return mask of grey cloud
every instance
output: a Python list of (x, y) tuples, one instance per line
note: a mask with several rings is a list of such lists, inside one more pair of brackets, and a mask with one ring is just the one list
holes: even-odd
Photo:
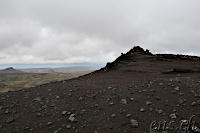
[(145, 48), (149, 49), (154, 53), (158, 52), (185, 53), (199, 54), (200, 30), (200, 14), (198, 16), (200, 1), (196, 0), (191, 1), (183, 0), (170, 0), (166, 1), (150, 0), (142, 0), (135, 1), (129, 0), (125, 1), (115, 0), (108, 1), (102, 0), (71, 1), (67, 0), (52, 1), (46, 0), (37, 1), (33, 0), (18, 0), (17, 2), (13, 0), (1, 0), (0, 3), (0, 53), (0, 59), (2, 63), (14, 63), (33, 62), (37, 63), (66, 62), (83, 62), (87, 61), (92, 62), (104, 62), (111, 61), (118, 56), (121, 52), (125, 52), (135, 45), (140, 45)]

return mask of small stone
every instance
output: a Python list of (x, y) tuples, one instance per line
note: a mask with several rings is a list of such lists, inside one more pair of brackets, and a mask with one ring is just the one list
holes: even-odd
[(62, 111), (62, 115), (65, 115), (67, 112), (68, 111)]
[(152, 129), (150, 129), (148, 133), (157, 133), (157, 131)]
[(141, 107), (140, 112), (144, 112), (145, 110), (146, 109), (142, 108)]
[(192, 102), (191, 105), (191, 106), (195, 106), (196, 104), (196, 102)]
[(175, 119), (176, 118), (176, 114), (174, 113), (170, 115), (171, 120), (172, 119)]
[(109, 85), (108, 89), (112, 89), (111, 85), (110, 87)]
[(154, 97), (158, 100), (162, 99), (160, 97), (156, 96)]
[(5, 114), (8, 114), (9, 112), (9, 110), (7, 110), (6, 109)]
[(157, 110), (158, 115), (159, 114), (163, 113), (163, 111), (161, 110)]
[(115, 117), (117, 115), (113, 114), (112, 113), (111, 117)]
[(85, 114), (86, 110), (82, 109), (80, 113), (81, 115), (84, 114)]
[(81, 97), (80, 96), (79, 101), (82, 101), (84, 99)]
[(70, 129), (71, 127), (70, 123), (69, 125), (68, 123), (66, 126), (67, 129)]
[(41, 101), (41, 98), (40, 97), (37, 97), (33, 100), (37, 102)]
[(99, 107), (99, 105), (97, 104), (95, 104), (95, 107)]
[(133, 99), (135, 98), (130, 98), (131, 101), (135, 100)]
[(129, 118), (131, 115), (132, 114), (129, 114), (125, 115)]
[(146, 105), (148, 105), (152, 104), (152, 102), (146, 101)]
[(179, 99), (178, 103), (179, 101), (179, 104), (183, 104), (185, 101), (183, 99)]
[(175, 91), (179, 91), (180, 89), (178, 85), (176, 88), (174, 88)]
[(138, 126), (138, 122), (136, 120), (132, 119), (130, 121), (131, 127), (137, 128)]
[(174, 90), (170, 91), (174, 94), (177, 92)]
[(41, 113), (37, 113), (37, 117), (40, 117), (41, 115)]
[(55, 130), (54, 133), (58, 133), (58, 130)]
[(48, 126), (52, 125), (52, 122), (48, 122), (47, 124)]
[(124, 120), (121, 124), (123, 126), (125, 126), (127, 124)]
[(108, 104), (113, 105), (115, 104), (112, 102)]
[(126, 99), (121, 99), (121, 103), (123, 104), (127, 104), (127, 103)]
[(183, 96), (183, 93), (179, 93), (179, 96)]
[(72, 112), (67, 112), (67, 115), (70, 115), (71, 113)]
[(200, 133), (200, 128), (196, 127), (195, 127), (192, 129), (194, 133)]
[(17, 112), (18, 111), (13, 111), (12, 114), (16, 114)]
[(6, 123), (10, 123), (14, 121), (14, 118), (13, 117), (9, 117), (7, 121), (6, 119)]
[(75, 114), (71, 114), (69, 118), (67, 119), (70, 120), (72, 123), (75, 119), (75, 116), (74, 118)]

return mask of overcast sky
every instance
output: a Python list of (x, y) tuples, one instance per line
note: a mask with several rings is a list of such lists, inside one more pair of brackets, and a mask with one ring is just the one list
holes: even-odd
[(183, 54), (200, 55), (200, 0), (0, 0), (0, 64), (13, 63), (65, 63), (88, 62), (111, 62), (123, 52), (125, 53), (135, 45), (139, 45), (145, 49), (149, 49), (153, 53), (168, 53)]

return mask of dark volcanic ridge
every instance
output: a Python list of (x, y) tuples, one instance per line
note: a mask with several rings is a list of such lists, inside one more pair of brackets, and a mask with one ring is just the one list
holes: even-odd
[(173, 132), (186, 133), (200, 132), (200, 64), (199, 57), (192, 57), (192, 56), (160, 54), (156, 55), (152, 54), (147, 50), (145, 51), (138, 46), (123, 54), (114, 61), (108, 64), (103, 68), (99, 70), (81, 77), (64, 81), (54, 82), (31, 88), (0, 94), (0, 132), (7, 133), (13, 132), (54, 133), (78, 132), (79, 133), (104, 133), (111, 132), (120, 133), (124, 132), (129, 133), (169, 133)]
[[(134, 61), (135, 57), (134, 57), (135, 55), (133, 54), (137, 53), (143, 55), (148, 55), (152, 57), (155, 57), (153, 58), (157, 60), (164, 61), (165, 59), (180, 60), (194, 60), (192, 61), (200, 60), (200, 57), (196, 56), (183, 55), (167, 54), (152, 54), (147, 48), (144, 52), (144, 49), (139, 46), (136, 46), (134, 47), (129, 51), (125, 54), (121, 53), (121, 57), (120, 55), (116, 60), (112, 62), (108, 62), (107, 65), (103, 68), (99, 70), (96, 71), (107, 71), (109, 70), (115, 66), (117, 66), (117, 64), (121, 61)], [(190, 69), (174, 68), (172, 71), (176, 72), (185, 73), (196, 72), (194, 71)], [(200, 72), (200, 67), (199, 70), (197, 72)]]

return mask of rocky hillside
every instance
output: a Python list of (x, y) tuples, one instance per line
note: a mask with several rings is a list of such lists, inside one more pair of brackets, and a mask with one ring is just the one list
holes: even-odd
[(180, 55), (153, 55), (148, 50), (144, 51), (141, 47), (135, 47), (128, 52), (120, 56), (114, 61), (107, 64), (104, 68), (84, 76), (70, 80), (48, 83), (30, 89), (26, 89), (0, 94), (0, 132), (5, 133), (23, 132), (44, 133), (75, 133), (120, 133), (124, 132), (129, 133), (169, 133), (173, 132), (186, 133), (200, 132), (200, 63), (199, 58)]

